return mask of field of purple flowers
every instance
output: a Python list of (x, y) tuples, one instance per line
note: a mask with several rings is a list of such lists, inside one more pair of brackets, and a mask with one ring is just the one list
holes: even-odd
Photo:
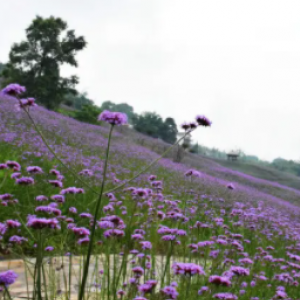
[[(71, 299), (74, 291), (78, 291), (78, 299), (134, 299), (139, 300), (174, 299), (238, 299), (243, 300), (300, 299), (300, 209), (299, 205), (300, 191), (292, 188), (224, 168), (216, 163), (199, 168), (190, 157), (182, 164), (175, 163), (169, 158), (158, 159), (160, 155), (146, 147), (135, 144), (121, 128), (127, 117), (109, 112), (101, 116), (101, 126), (84, 124), (34, 105), (34, 100), (18, 100), (8, 91), (0, 100), (0, 257), (4, 259), (22, 259), (27, 265), (30, 258), (35, 258), (33, 269), (28, 265), (28, 277), (34, 282), (33, 287), (27, 289), (26, 298), (41, 299)], [(9, 299), (14, 298), (14, 284), (18, 275), (12, 269), (0, 273), (0, 298)], [(53, 262), (58, 256), (68, 260), (68, 268), (63, 268), (63, 277)], [(193, 123), (197, 130), (205, 130), (210, 124), (206, 118), (199, 116), (197, 125)], [(80, 270), (73, 268), (72, 261), (80, 257)], [(56, 280), (61, 280), (61, 289), (56, 289)], [(156, 164), (146, 167), (157, 160)]]

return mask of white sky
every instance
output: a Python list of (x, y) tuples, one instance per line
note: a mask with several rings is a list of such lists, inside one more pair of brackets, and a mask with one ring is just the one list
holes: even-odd
[(108, 99), (118, 103), (126, 102), (133, 106), (137, 112), (148, 111), (155, 111), (165, 117), (172, 116), (179, 123), (193, 119), (196, 114), (205, 114), (214, 122), (211, 129), (200, 129), (194, 135), (194, 140), (198, 140), (200, 144), (225, 150), (240, 148), (247, 153), (257, 155), (261, 158), (270, 160), (279, 157), (300, 160), (300, 1), (278, 0), (225, 1), (205, 0), (84, 0), (0, 0), (1, 13), (0, 22), (0, 61), (6, 62), (12, 43), (21, 41), (25, 36), (25, 29), (37, 14), (46, 17), (52, 15), (63, 18), (77, 34), (84, 35), (88, 43), (88, 47), (78, 55), (79, 69), (65, 69), (65, 73), (80, 75), (79, 90), (88, 92), (89, 96), (98, 104)]

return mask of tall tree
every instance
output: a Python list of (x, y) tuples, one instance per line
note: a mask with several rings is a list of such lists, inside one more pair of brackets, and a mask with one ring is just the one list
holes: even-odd
[(168, 118), (164, 121), (161, 116), (155, 113), (147, 112), (143, 114), (138, 116), (134, 120), (134, 128), (138, 131), (146, 134), (155, 138), (159, 138), (169, 143), (173, 143), (176, 141), (177, 133), (177, 127), (175, 122), (173, 118)]
[(16, 82), (26, 86), (28, 95), (35, 97), (38, 102), (51, 109), (55, 108), (64, 100), (64, 96), (68, 93), (76, 93), (75, 86), (78, 82), (78, 76), (72, 76), (68, 78), (64, 78), (60, 76), (60, 69), (61, 65), (66, 64), (77, 67), (77, 62), (75, 58), (76, 53), (85, 48), (86, 42), (83, 36), (76, 37), (74, 30), (68, 30), (67, 23), (60, 19), (52, 16), (49, 18), (44, 18), (37, 16), (26, 30), (26, 36), (27, 40), (12, 46), (9, 56), (9, 61), (4, 70), (3, 75), (6, 79), (6, 83)]

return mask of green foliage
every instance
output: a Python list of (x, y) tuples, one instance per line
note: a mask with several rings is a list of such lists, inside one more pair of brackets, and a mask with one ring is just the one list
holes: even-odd
[(126, 113), (128, 117), (128, 122), (132, 125), (137, 115), (134, 112), (134, 111), (133, 107), (126, 103), (124, 103), (116, 104), (111, 101), (108, 100), (108, 101), (103, 102), (100, 108), (101, 108), (102, 111), (105, 110), (120, 112)]
[(95, 105), (91, 104), (84, 104), (81, 110), (76, 112), (75, 115), (75, 119), (76, 119), (83, 122), (93, 124), (97, 124), (97, 119), (98, 115), (103, 111), (100, 108)]
[(138, 116), (134, 119), (134, 128), (139, 132), (146, 134), (155, 138), (159, 138), (169, 143), (173, 143), (176, 141), (177, 133), (177, 126), (173, 118), (168, 118), (164, 121), (158, 114), (149, 112), (147, 112)]
[(44, 18), (37, 16), (26, 30), (26, 36), (27, 40), (12, 46), (9, 56), (9, 60), (3, 73), (6, 84), (16, 82), (27, 87), (27, 96), (34, 96), (38, 102), (51, 109), (56, 108), (63, 101), (66, 94), (71, 93), (76, 94), (75, 86), (78, 82), (77, 76), (72, 76), (68, 78), (64, 78), (60, 76), (60, 66), (66, 63), (77, 68), (77, 62), (75, 58), (76, 53), (85, 48), (86, 42), (83, 36), (76, 37), (74, 30), (67, 30), (67, 23), (59, 18), (52, 17), (48, 18)]
[(5, 66), (4, 64), (0, 62), (0, 77), (2, 72), (4, 70)]
[(274, 160), (273, 161), (270, 165), (278, 170), (288, 172), (298, 176), (300, 176), (300, 163), (294, 162), (296, 161), (281, 159), (283, 158), (278, 158)]
[(84, 105), (93, 105), (94, 103), (92, 99), (87, 98), (87, 93), (79, 93), (81, 94), (72, 95), (74, 94), (69, 94), (65, 96), (64, 104), (72, 107), (76, 109), (81, 110)]

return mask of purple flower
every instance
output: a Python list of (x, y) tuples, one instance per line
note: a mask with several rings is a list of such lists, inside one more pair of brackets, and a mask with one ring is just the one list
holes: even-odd
[(13, 195), (7, 193), (5, 194), (0, 195), (0, 200), (7, 201), (8, 200), (12, 200), (13, 199)]
[(104, 235), (106, 238), (115, 237), (123, 237), (125, 234), (123, 230), (115, 229), (108, 229), (110, 230), (106, 230), (104, 233)]
[(28, 168), (26, 169), (28, 173), (33, 174), (42, 174), (43, 172), (42, 168), (41, 168), (37, 166), (28, 166), (30, 167), (26, 167)]
[(18, 277), (18, 276), (14, 271), (10, 270), (3, 272), (0, 273), (0, 285), (8, 286), (14, 283)]
[(94, 217), (89, 213), (85, 213), (85, 212), (78, 215), (82, 218), (87, 218), (91, 219)]
[(0, 222), (0, 234), (3, 235), (6, 233), (7, 229), (7, 228), (6, 224), (4, 224)]
[(28, 240), (26, 238), (15, 235), (11, 237), (10, 236), (9, 242), (17, 244), (19, 244), (19, 245), (23, 243), (23, 242), (27, 242)]
[(237, 296), (231, 293), (230, 293), (224, 292), (226, 293), (220, 293), (213, 295), (214, 298), (224, 300), (237, 300), (238, 298)]
[(52, 186), (62, 188), (63, 187), (63, 183), (61, 181), (57, 180), (49, 180), (49, 182)]
[(162, 289), (161, 288), (161, 293), (168, 297), (169, 298), (174, 300), (177, 299), (177, 298), (179, 294), (176, 289), (175, 287), (171, 286), (167, 286)]
[(174, 271), (175, 275), (188, 275), (192, 276), (197, 274), (200, 275), (205, 275), (205, 273), (202, 267), (203, 266), (198, 265), (194, 263), (174, 263), (172, 267)]
[(58, 209), (49, 205), (50, 206), (40, 206), (36, 207), (35, 212), (44, 212), (48, 214), (53, 214), (57, 216), (60, 216), (61, 215), (61, 211)]
[(77, 213), (77, 209), (74, 207), (70, 207), (69, 210), (70, 213), (76, 214)]
[(201, 295), (209, 291), (209, 288), (206, 286), (204, 286), (199, 289), (201, 290), (198, 290), (198, 295)]
[(90, 235), (90, 231), (87, 229), (83, 227), (76, 227), (72, 228), (72, 230), (76, 235), (81, 236), (86, 236)]
[(80, 245), (84, 244), (88, 244), (90, 241), (89, 237), (87, 236), (86, 236), (82, 238), (77, 241), (78, 244)]
[(17, 184), (22, 185), (33, 185), (34, 183), (34, 179), (30, 177), (20, 177), (22, 178), (18, 178), (16, 181)]
[(45, 250), (46, 252), (50, 252), (54, 251), (54, 247), (50, 246), (46, 247)]
[(15, 220), (7, 220), (6, 222), (6, 226), (9, 228), (17, 228), (21, 226), (21, 223)]
[(13, 96), (17, 96), (21, 94), (26, 92), (26, 88), (25, 87), (20, 85), (16, 83), (12, 83), (5, 87), (1, 92), (6, 95)]
[(151, 242), (147, 241), (143, 241), (139, 243), (143, 246), (142, 247), (143, 250), (150, 249), (152, 248), (152, 246)]
[(56, 229), (60, 229), (59, 223), (60, 222), (56, 219), (37, 218), (36, 216), (29, 216), (28, 219), (27, 226), (36, 229), (41, 229), (45, 228)]
[(62, 195), (52, 195), (50, 198), (54, 201), (60, 203), (64, 203), (65, 201), (65, 197)]
[(231, 284), (230, 278), (229, 278), (225, 276), (224, 276), (213, 275), (209, 277), (209, 282), (217, 285), (230, 286)]
[(0, 170), (3, 170), (8, 168), (7, 164), (1, 163), (0, 166)]
[(132, 267), (132, 272), (133, 272), (135, 277), (139, 278), (140, 277), (144, 274), (144, 269), (142, 267), (138, 266), (137, 266), (133, 268)]
[(236, 275), (241, 276), (248, 276), (250, 274), (249, 269), (244, 268), (239, 266), (231, 266), (229, 272), (231, 272)]
[(7, 161), (6, 164), (7, 166), (17, 172), (19, 172), (21, 169), (21, 167), (19, 163), (15, 161)]
[(229, 183), (227, 186), (228, 189), (233, 190), (235, 189), (235, 187), (233, 183)]
[(47, 201), (48, 199), (49, 198), (43, 195), (40, 195), (36, 197), (35, 200), (38, 201), (42, 202), (43, 201)]
[(197, 117), (196, 115), (196, 120), (199, 125), (202, 126), (206, 127), (211, 126), (212, 123), (209, 119), (204, 116), (198, 115)]
[(185, 122), (181, 124), (181, 128), (186, 131), (190, 129), (190, 124), (186, 122)]
[(111, 112), (107, 110), (105, 110), (99, 115), (98, 120), (99, 121), (103, 121), (108, 123), (112, 125), (123, 125), (127, 124), (128, 120), (127, 115), (123, 113), (119, 112)]
[(84, 194), (84, 189), (80, 188), (72, 187), (68, 187), (68, 188), (61, 190), (60, 194), (62, 195), (69, 194)]

